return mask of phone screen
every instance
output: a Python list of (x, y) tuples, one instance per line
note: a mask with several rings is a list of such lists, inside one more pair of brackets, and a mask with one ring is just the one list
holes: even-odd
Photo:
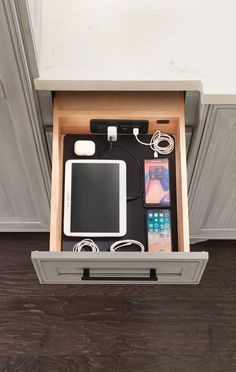
[(161, 206), (165, 207), (170, 206), (170, 201), (169, 178), (169, 161), (166, 157), (161, 159), (144, 159), (144, 170), (145, 192), (145, 205), (150, 205)]
[(147, 210), (147, 223), (148, 245), (148, 250), (151, 252), (162, 252), (160, 251), (169, 252), (172, 250), (171, 237), (171, 225), (170, 210), (162, 209), (158, 210)]

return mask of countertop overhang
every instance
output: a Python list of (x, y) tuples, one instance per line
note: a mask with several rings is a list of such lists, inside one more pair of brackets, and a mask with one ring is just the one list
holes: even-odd
[(235, 47), (236, 25), (235, 21), (236, 7), (235, 1), (191, 0), (98, 0), (57, 0), (56, 4), (51, 0), (43, 0), (41, 43), (39, 66), (39, 76), (34, 82), (37, 90), (49, 90), (53, 91), (66, 90), (157, 90), (169, 91), (173, 90), (192, 91), (200, 91), (201, 103), (212, 104), (236, 104), (236, 51)]

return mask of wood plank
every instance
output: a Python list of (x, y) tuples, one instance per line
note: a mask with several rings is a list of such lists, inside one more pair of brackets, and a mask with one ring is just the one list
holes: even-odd
[(8, 367), (7, 372), (38, 372), (37, 365), (37, 357), (33, 356), (16, 356), (14, 357), (10, 357), (8, 360)]
[(175, 112), (179, 110), (178, 101), (178, 92), (173, 91), (159, 92), (155, 91), (147, 92), (140, 92), (134, 91), (130, 92), (126, 91), (119, 91), (111, 92), (107, 91), (73, 92), (65, 92), (57, 92), (58, 106), (59, 111), (70, 111), (79, 110), (80, 112), (87, 111), (113, 111), (120, 112), (124, 111), (129, 112), (141, 112), (143, 111), (151, 113), (161, 111)]
[[(214, 324), (209, 325), (209, 348), (211, 352), (218, 353), (225, 356), (229, 355), (234, 354), (235, 364), (236, 362), (236, 323), (231, 323), (233, 324), (227, 325)], [(236, 307), (234, 303), (234, 311), (236, 314)], [(233, 353), (231, 352), (234, 351)]]
[[(127, 319), (131, 322), (140, 322), (144, 323), (157, 324), (161, 323), (166, 325), (182, 323), (187, 324), (191, 324), (194, 318), (195, 324), (210, 324), (211, 322), (229, 326), (235, 322), (236, 298), (232, 296), (228, 297), (219, 298), (217, 303), (215, 302), (215, 298), (213, 297), (196, 298), (183, 295), (170, 298), (160, 296), (158, 299), (153, 296), (149, 298), (147, 297), (143, 300), (136, 297), (134, 298), (130, 297), (127, 301)], [(174, 306), (175, 311), (171, 308)], [(177, 312), (178, 317), (175, 316)]]
[[(1, 298), (0, 311), (4, 319), (4, 323), (11, 324), (17, 322), (24, 325), (25, 320), (26, 318), (28, 323), (37, 321), (38, 322), (42, 322), (43, 318), (46, 317), (48, 323), (57, 325), (57, 322), (61, 320), (69, 322), (74, 321), (99, 322), (107, 321), (112, 322), (119, 322), (125, 320), (125, 310), (126, 310), (124, 297), (118, 296), (96, 296), (94, 293), (94, 296), (75, 296), (69, 297), (65, 294), (54, 297), (51, 296), (44, 300), (44, 304), (42, 307), (41, 298), (39, 297), (33, 296), (29, 293), (27, 296), (22, 294), (11, 298)], [(17, 312), (13, 320), (11, 316), (12, 312)], [(2, 324), (2, 320), (0, 320), (0, 324)]]
[(5, 356), (1, 357), (0, 358), (0, 371), (3, 372), (8, 372), (8, 357), (3, 357)]
[(37, 372), (97, 372), (116, 371), (118, 372), (114, 366), (116, 362), (116, 356), (114, 355), (109, 356), (109, 355), (102, 356), (100, 355), (65, 355), (63, 356), (52, 355), (48, 356), (40, 356), (38, 360), (38, 368)]
[(51, 206), (50, 229), (50, 251), (61, 251), (61, 237), (62, 215), (62, 189), (63, 167), (63, 136), (61, 136), (57, 106), (57, 102), (55, 98), (54, 102), (53, 121), (53, 139), (52, 162), (52, 169), (51, 192)]
[(205, 352), (203, 355), (194, 355), (188, 354), (188, 356), (179, 354), (173, 356), (168, 349), (163, 353), (153, 353), (133, 352), (133, 354), (128, 356), (127, 355), (119, 357), (118, 371), (127, 372), (155, 372), (159, 371), (164, 372), (209, 372), (213, 371), (216, 372), (221, 371), (234, 372), (236, 365), (233, 355), (223, 356)]
[(175, 142), (176, 160), (176, 181), (177, 203), (178, 227), (178, 233), (179, 251), (183, 251), (187, 252), (190, 250), (189, 243), (189, 232), (188, 207), (187, 184), (187, 180), (186, 157), (186, 147), (185, 130), (184, 107), (184, 99), (183, 95), (179, 94), (179, 101), (180, 113), (179, 124), (177, 127), (177, 137)]

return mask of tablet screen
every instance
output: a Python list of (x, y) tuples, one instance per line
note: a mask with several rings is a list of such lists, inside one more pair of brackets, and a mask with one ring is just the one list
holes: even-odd
[(120, 220), (119, 211), (120, 196), (119, 185), (119, 163), (108, 164), (110, 163), (72, 163), (71, 180), (71, 212), (70, 225), (72, 233), (89, 232), (100, 233), (98, 232), (114, 233), (119, 232), (119, 218)]

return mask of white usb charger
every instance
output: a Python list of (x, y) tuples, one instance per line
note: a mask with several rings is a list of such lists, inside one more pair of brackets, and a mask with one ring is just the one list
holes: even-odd
[(107, 131), (107, 141), (112, 142), (116, 142), (117, 140), (117, 127), (115, 126), (108, 126)]

